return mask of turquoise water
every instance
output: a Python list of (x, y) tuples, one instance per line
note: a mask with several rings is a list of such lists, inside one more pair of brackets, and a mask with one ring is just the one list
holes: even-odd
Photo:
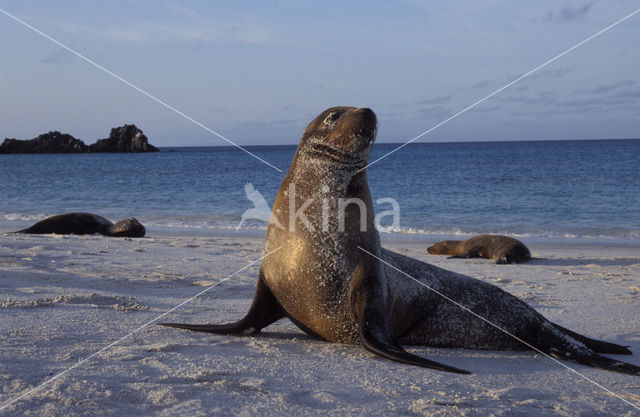
[[(527, 237), (615, 240), (640, 243), (640, 140), (603, 140), (599, 141), (565, 141), (411, 144), (368, 169), (369, 183), (374, 199), (394, 198), (400, 206), (400, 226), (391, 233), (396, 237), (496, 233)], [(151, 231), (156, 227), (178, 231), (224, 229), (233, 234), (243, 212), (253, 206), (245, 196), (244, 183), (252, 183), (271, 205), (284, 175), (232, 147), (207, 147), (203, 148), (167, 148), (153, 154), (0, 155), (0, 222), (7, 226), (16, 223), (31, 223), (46, 216), (73, 211), (92, 212), (113, 219), (135, 216)], [(295, 146), (255, 146), (249, 150), (286, 171), (295, 151)], [(398, 145), (376, 144), (370, 160), (383, 155)], [(266, 224), (251, 220), (242, 229), (262, 232)], [(390, 204), (379, 204), (377, 210), (390, 210)]]

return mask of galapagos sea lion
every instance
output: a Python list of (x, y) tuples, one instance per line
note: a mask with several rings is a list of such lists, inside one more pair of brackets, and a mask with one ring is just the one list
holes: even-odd
[(80, 235), (100, 233), (107, 236), (116, 237), (144, 237), (146, 230), (143, 225), (135, 218), (117, 220), (116, 225), (105, 218), (101, 216), (89, 213), (69, 213), (52, 216), (47, 218), (26, 229), (14, 233), (41, 234), (75, 234)]
[[(225, 334), (257, 334), (265, 327), (286, 316), (307, 333), (331, 342), (360, 343), (368, 350), (389, 359), (418, 366), (459, 373), (468, 372), (405, 352), (401, 344), (493, 350), (524, 350), (529, 348), (513, 336), (549, 355), (623, 373), (640, 375), (640, 367), (610, 359), (596, 353), (632, 354), (626, 347), (590, 339), (551, 323), (524, 302), (497, 287), (473, 278), (442, 269), (382, 248), (374, 224), (374, 216), (365, 167), (371, 145), (375, 137), (377, 122), (374, 112), (367, 108), (335, 107), (322, 112), (305, 130), (290, 168), (282, 182), (271, 212), (283, 227), (271, 221), (267, 230), (265, 251), (268, 255), (262, 260), (253, 301), (246, 316), (237, 322), (225, 324), (193, 324), (165, 323), (161, 325), (189, 330)], [(504, 330), (500, 330), (437, 294), (434, 289)], [(417, 278), (412, 280), (398, 270)]]
[(522, 263), (531, 259), (531, 255), (529, 250), (523, 243), (516, 239), (510, 237), (498, 235), (477, 235), (465, 241), (455, 240), (446, 240), (437, 243), (427, 249), (429, 254), (438, 255), (453, 255), (448, 258), (475, 258), (479, 257), (494, 260), (496, 264)]

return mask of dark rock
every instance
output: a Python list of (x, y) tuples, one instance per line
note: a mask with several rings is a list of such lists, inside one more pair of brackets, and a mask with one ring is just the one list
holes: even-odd
[(35, 153), (83, 153), (90, 152), (94, 153), (105, 152), (123, 153), (124, 152), (155, 152), (159, 150), (148, 142), (148, 140), (141, 130), (134, 125), (126, 125), (112, 129), (109, 138), (98, 140), (95, 144), (88, 146), (81, 140), (75, 138), (68, 134), (62, 134), (57, 131), (52, 131), (41, 135), (34, 139), (29, 140), (5, 139), (0, 148), (0, 154)]
[(81, 153), (88, 152), (89, 149), (83, 141), (75, 138), (68, 134), (63, 134), (58, 131), (52, 131), (40, 135), (36, 138), (29, 140), (5, 139), (0, 146), (0, 153), (8, 154), (25, 153)]
[(141, 130), (134, 125), (126, 125), (112, 129), (109, 138), (99, 140), (88, 147), (90, 152), (154, 152), (159, 150), (152, 145), (148, 144), (148, 140)]

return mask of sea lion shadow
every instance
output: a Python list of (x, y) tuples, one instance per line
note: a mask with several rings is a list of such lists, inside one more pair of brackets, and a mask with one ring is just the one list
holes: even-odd
[[(432, 358), (436, 357), (440, 360), (449, 363), (464, 364), (465, 369), (470, 370), (475, 374), (484, 375), (522, 375), (531, 372), (533, 367), (537, 366), (535, 359), (535, 352), (516, 352), (435, 347), (415, 345), (406, 346), (410, 352)], [(293, 342), (288, 348), (289, 353), (300, 352), (308, 352), (304, 342), (311, 344), (332, 344), (321, 338), (291, 329), (280, 331), (261, 331), (256, 337), (264, 340)], [(339, 356), (340, 347), (351, 349), (354, 355), (372, 355), (371, 353), (359, 349), (357, 344), (345, 344), (336, 347), (333, 354)], [(373, 355), (375, 360), (380, 362), (380, 366), (397, 366), (400, 371), (404, 369), (408, 372), (414, 372), (414, 368), (406, 364), (397, 363), (390, 365), (387, 360)], [(513, 360), (518, 361), (518, 365), (507, 367), (498, 365), (511, 353), (515, 354)], [(528, 367), (521, 367), (523, 359), (532, 359)], [(485, 364), (481, 366), (477, 365), (480, 360), (487, 360)], [(432, 370), (425, 369), (425, 373)]]
[(560, 258), (556, 259), (552, 258), (533, 258), (527, 262), (531, 265), (550, 266), (581, 266), (594, 265), (602, 267), (617, 266), (628, 266), (636, 264), (640, 264), (640, 258), (627, 258), (605, 259), (583, 258)]
[[(459, 348), (435, 348), (426, 346), (408, 346), (412, 353), (432, 358), (436, 357), (444, 363), (454, 363), (478, 376), (505, 376), (514, 377), (531, 375), (533, 373), (542, 371), (551, 372), (561, 369), (563, 364), (559, 364), (547, 355), (532, 350), (514, 351), (488, 350), (479, 350)], [(640, 347), (640, 343), (632, 341), (623, 337), (608, 341), (628, 346), (633, 353), (632, 355), (604, 354), (609, 358), (640, 366), (640, 357), (637, 353)], [(588, 365), (572, 363), (569, 367), (580, 372), (598, 372)]]
[[(414, 345), (407, 345), (408, 350), (413, 353), (427, 357), (436, 357), (440, 360), (447, 363), (455, 363), (477, 375), (489, 375), (512, 376), (525, 375), (544, 369), (553, 371), (558, 365), (538, 352), (525, 350), (519, 351), (481, 350), (458, 348), (450, 348)], [(293, 329), (278, 331), (262, 331), (256, 336), (261, 339), (277, 341), (287, 341), (295, 343), (287, 349), (294, 349), (305, 351), (303, 342), (314, 343), (330, 343), (318, 337)], [(634, 335), (628, 334), (607, 341), (627, 346), (634, 354), (630, 356), (624, 355), (607, 354), (608, 357), (628, 362), (640, 366), (640, 338)], [(579, 368), (590, 369), (588, 365), (583, 365)], [(357, 345), (347, 345), (354, 348), (354, 353)], [(401, 367), (408, 366), (403, 364), (396, 364)], [(505, 365), (505, 361), (510, 364)], [(379, 358), (382, 362), (386, 361)]]

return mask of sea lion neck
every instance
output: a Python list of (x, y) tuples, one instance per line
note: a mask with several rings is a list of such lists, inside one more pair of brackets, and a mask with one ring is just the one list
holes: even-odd
[[(319, 166), (324, 165), (333, 170), (338, 170), (355, 173), (363, 168), (366, 164), (368, 159), (370, 147), (367, 139), (354, 137), (348, 140), (354, 142), (353, 149), (348, 149), (330, 142), (325, 137), (318, 135), (303, 137), (298, 150), (298, 155), (300, 159), (307, 160), (311, 163)], [(363, 146), (362, 142), (366, 142), (366, 146)]]
[(358, 171), (366, 163), (366, 159), (362, 164), (340, 164), (315, 157), (316, 156), (308, 157), (300, 152), (296, 157), (283, 183), (294, 183), (313, 193), (319, 192), (321, 190), (330, 191), (331, 196), (335, 198), (345, 197), (349, 197), (350, 191), (363, 187), (368, 188), (366, 171)]

